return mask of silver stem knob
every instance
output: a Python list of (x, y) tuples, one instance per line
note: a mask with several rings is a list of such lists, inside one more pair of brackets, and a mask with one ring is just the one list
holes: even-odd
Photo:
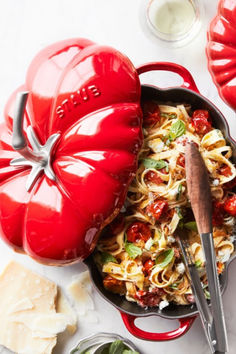
[(32, 127), (30, 125), (27, 129), (27, 137), (32, 147), (32, 150), (28, 147), (26, 138), (23, 131), (23, 125), (24, 113), (27, 100), (29, 92), (20, 92), (17, 97), (16, 102), (15, 112), (13, 122), (13, 132), (12, 145), (14, 149), (22, 155), (22, 157), (14, 159), (10, 161), (10, 165), (15, 166), (31, 166), (32, 168), (27, 181), (26, 186), (28, 192), (34, 184), (38, 178), (42, 171), (46, 174), (49, 179), (55, 180), (55, 175), (52, 169), (51, 164), (51, 157), (53, 149), (56, 143), (60, 136), (60, 134), (54, 134), (49, 137), (45, 145), (41, 145)]

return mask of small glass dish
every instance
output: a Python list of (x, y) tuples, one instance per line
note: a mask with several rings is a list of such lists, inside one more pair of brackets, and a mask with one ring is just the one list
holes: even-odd
[(76, 347), (71, 350), (69, 354), (95, 354), (97, 350), (97, 352), (99, 352), (99, 348), (103, 347), (103, 345), (112, 343), (113, 342), (117, 340), (121, 340), (130, 350), (135, 351), (136, 351), (141, 354), (141, 353), (135, 346), (132, 342), (125, 338), (116, 334), (110, 333), (105, 333), (101, 332), (90, 336), (80, 340)]
[(199, 0), (145, 0), (143, 3), (142, 16), (145, 16), (146, 27), (156, 38), (166, 43), (175, 47), (183, 46), (190, 42), (200, 31), (202, 22), (202, 17), (204, 12), (203, 3)]

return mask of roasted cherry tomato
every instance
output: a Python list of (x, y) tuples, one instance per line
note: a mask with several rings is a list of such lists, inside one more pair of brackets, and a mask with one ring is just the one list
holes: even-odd
[(140, 306), (144, 307), (148, 306), (149, 307), (155, 307), (158, 305), (161, 300), (161, 296), (165, 293), (163, 289), (157, 288), (156, 288), (149, 292), (148, 292), (141, 290), (140, 290), (136, 292), (136, 298)]
[(182, 154), (180, 154), (177, 159), (177, 165), (178, 165), (184, 168), (185, 166), (185, 156)]
[(157, 103), (153, 101), (145, 101), (143, 105), (143, 123), (146, 127), (155, 125), (156, 123), (160, 121), (161, 116), (160, 115), (160, 110)]
[(211, 124), (211, 121), (212, 123), (211, 118), (208, 111), (206, 110), (198, 109), (200, 110), (195, 110), (193, 113), (192, 117), (194, 118), (198, 117), (199, 118), (203, 118), (210, 122)]
[(236, 216), (236, 195), (233, 195), (229, 197), (224, 203), (224, 210), (229, 214), (233, 216)]
[(157, 184), (157, 185), (163, 182), (162, 178), (156, 173), (150, 170), (151, 171), (148, 171), (145, 175), (145, 180), (153, 183)]
[(121, 212), (112, 222), (109, 226), (112, 234), (115, 235), (119, 234), (123, 229), (125, 224), (125, 221), (124, 216)]
[(127, 238), (128, 242), (135, 242), (138, 240), (142, 240), (146, 242), (151, 236), (151, 231), (148, 225), (142, 222), (138, 221), (136, 222), (135, 222), (129, 226), (126, 233), (127, 233)]
[(114, 293), (119, 294), (125, 294), (126, 290), (125, 282), (114, 278), (109, 275), (107, 275), (103, 280), (104, 287), (108, 290)]
[(203, 135), (210, 131), (211, 129), (211, 120), (209, 114), (209, 112), (205, 110), (197, 110), (193, 112), (192, 120), (191, 121), (194, 128), (197, 133)]
[(224, 165), (224, 166), (220, 168), (220, 174), (225, 176), (228, 177), (232, 174), (231, 169), (228, 165)]
[(222, 225), (224, 219), (223, 215), (224, 213), (223, 208), (223, 204), (221, 202), (215, 201), (213, 203), (212, 220), (213, 226), (218, 226)]
[(167, 171), (166, 167), (163, 168), (159, 170), (162, 174), (168, 174), (168, 169)]
[(151, 270), (155, 263), (153, 260), (149, 259), (146, 261), (145, 262), (143, 266), (143, 269), (144, 273), (148, 274), (146, 275), (150, 274)]
[(168, 206), (168, 202), (164, 200), (156, 200), (151, 204), (146, 207), (146, 211), (148, 215), (150, 215), (156, 219), (157, 220), (159, 220), (162, 215), (167, 211)]

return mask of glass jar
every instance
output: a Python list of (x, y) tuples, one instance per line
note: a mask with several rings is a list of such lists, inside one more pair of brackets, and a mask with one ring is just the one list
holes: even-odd
[(197, 35), (201, 27), (201, 18), (203, 14), (203, 6), (201, 1), (197, 0), (150, 0), (146, 2), (146, 21), (149, 29), (154, 35), (156, 37), (164, 41), (171, 43), (175, 43), (179, 46), (186, 44)]

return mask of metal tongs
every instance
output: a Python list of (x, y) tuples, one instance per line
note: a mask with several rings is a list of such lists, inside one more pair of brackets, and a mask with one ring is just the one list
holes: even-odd
[(185, 159), (186, 163), (186, 177), (188, 193), (198, 230), (200, 234), (202, 246), (206, 262), (206, 270), (208, 281), (208, 286), (211, 302), (211, 311), (206, 300), (198, 272), (193, 260), (189, 247), (188, 236), (184, 230), (179, 232), (179, 240), (185, 261), (187, 267), (191, 278), (192, 284), (191, 284), (196, 303), (210, 348), (212, 353), (224, 353), (228, 351), (228, 347), (226, 329), (220, 287), (217, 271), (216, 260), (212, 231), (212, 202), (210, 186), (206, 167), (197, 147), (193, 143), (189, 143), (186, 147)]

